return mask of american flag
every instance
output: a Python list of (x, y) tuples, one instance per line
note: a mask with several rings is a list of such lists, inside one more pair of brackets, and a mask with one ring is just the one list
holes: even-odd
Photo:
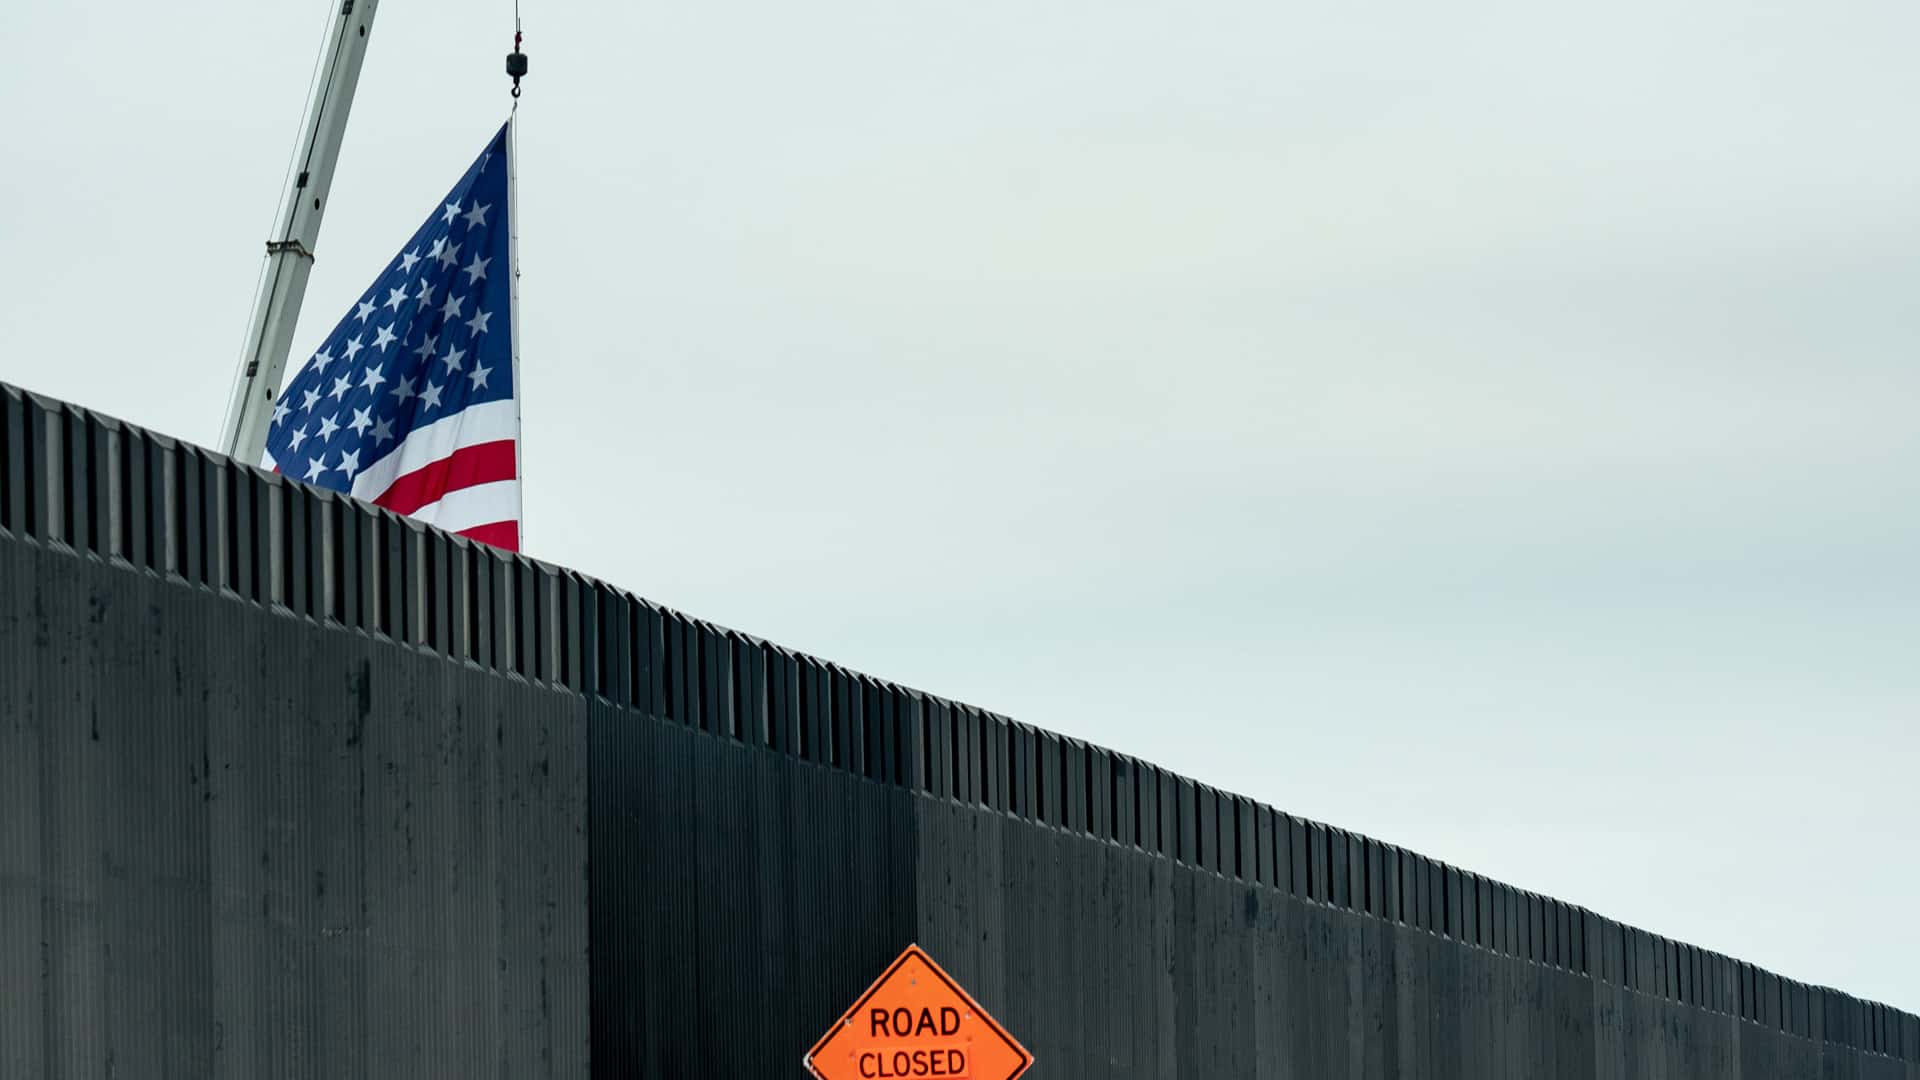
[(269, 429), (264, 465), (308, 483), (336, 490), (504, 549), (520, 549), (519, 424), (513, 334), (513, 275), (510, 223), (510, 123), (493, 140), (358, 302), (280, 392)]

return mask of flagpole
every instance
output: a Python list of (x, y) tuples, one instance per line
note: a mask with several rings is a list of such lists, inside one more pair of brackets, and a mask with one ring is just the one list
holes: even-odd
[(519, 220), (517, 205), (517, 107), (518, 77), (515, 81), (516, 99), (507, 123), (507, 182), (509, 305), (509, 339), (511, 358), (511, 376), (514, 395), (516, 444), (515, 453), (516, 494), (518, 501), (518, 547), (521, 552), (527, 551), (524, 506), (525, 473), (524, 458), (526, 441), (522, 424), (522, 406), (526, 391), (522, 381), (520, 361), (520, 314), (518, 302), (518, 282), (520, 278), (517, 237)]
[(516, 442), (515, 451), (517, 546), (520, 552), (526, 551), (526, 521), (524, 509), (525, 469), (525, 442), (522, 415), (525, 387), (521, 380), (520, 353), (520, 315), (518, 303), (518, 283), (520, 276), (517, 239), (519, 219), (517, 205), (517, 110), (522, 91), (521, 80), (529, 73), (528, 57), (521, 51), (524, 39), (518, 0), (515, 0), (513, 50), (506, 58), (505, 69), (512, 81), (511, 96), (513, 100), (507, 124), (507, 183), (509, 303), (509, 342), (512, 385), (514, 389)]
[(314, 256), (319, 229), (379, 0), (326, 0), (338, 8), (327, 35), (312, 96), (295, 153), (297, 167), (277, 217), (274, 235), (267, 243), (267, 263), (256, 298), (245, 347), (228, 404), (220, 448), (246, 465), (262, 461), (271, 412), (290, 348)]

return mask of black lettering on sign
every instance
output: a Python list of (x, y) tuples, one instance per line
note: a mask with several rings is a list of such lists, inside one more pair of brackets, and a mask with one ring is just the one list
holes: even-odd
[(941, 1006), (937, 1015), (933, 1009), (922, 1006), (917, 1015), (907, 1008), (897, 1008), (890, 1012), (883, 1008), (869, 1009), (870, 1035), (877, 1037), (914, 1038), (931, 1035), (952, 1036), (960, 1032), (961, 1016), (959, 1010), (950, 1006)]
[(915, 1078), (938, 1077), (965, 1079), (968, 1075), (965, 1050), (954, 1048), (914, 1049), (873, 1049), (862, 1051), (858, 1056), (857, 1065), (860, 1076), (869, 1080), (911, 1080)]

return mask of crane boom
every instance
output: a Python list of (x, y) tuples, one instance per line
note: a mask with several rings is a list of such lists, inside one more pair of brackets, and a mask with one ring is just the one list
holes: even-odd
[(313, 260), (317, 237), (379, 0), (328, 0), (339, 5), (324, 44), (318, 74), (295, 153), (295, 171), (267, 246), (267, 263), (257, 292), (246, 344), (228, 404), (221, 449), (246, 464), (258, 464), (262, 459), (271, 413), (291, 345)]

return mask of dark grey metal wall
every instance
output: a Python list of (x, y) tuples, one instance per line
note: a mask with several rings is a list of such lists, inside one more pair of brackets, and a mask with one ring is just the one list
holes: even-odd
[(917, 937), (1036, 1050), (1039, 1076), (1514, 1077), (1920, 1077), (1920, 1019), (1770, 973), (967, 706), (930, 697), (671, 612), (571, 572), (490, 550), (72, 407), (0, 391), (0, 1016), (0, 1076), (94, 1075), (160, 1059), (187, 1075), (582, 1075), (589, 1045), (597, 1075), (781, 1075), (895, 950)]
[(592, 975), (594, 1075), (602, 1077), (799, 1077), (802, 1054), (916, 932), (915, 798), (911, 793), (597, 702), (592, 711)]
[[(1192, 868), (1126, 844), (1095, 841), (1055, 827), (928, 800), (919, 816), (920, 941), (1027, 1043), (1047, 1077), (1102, 1077), (1482, 1080), (1512, 1078), (1771, 1080), (1775, 1078), (1920, 1079), (1920, 1064), (1846, 1044), (1843, 1030), (1863, 1016), (1854, 1000), (1773, 980), (1765, 1020), (1744, 1020), (1732, 1009), (1752, 969), (1670, 942), (1668, 960), (1654, 961), (1655, 940), (1580, 911), (1494, 891), (1412, 860), (1402, 868), (1430, 874), (1424, 887), (1365, 852), (1343, 864), (1366, 908), (1308, 899), (1293, 887), (1287, 845), (1255, 828), (1254, 881)], [(1690, 1000), (1625, 986), (1628, 943), (1665, 978), (1682, 979)], [(1340, 871), (1342, 860), (1316, 851), (1298, 868)], [(1278, 884), (1266, 883), (1270, 850)]]
[(363, 633), (316, 627), (213, 592), (29, 543), (0, 541), (0, 1077), (584, 1077), (587, 1063), (586, 726), (579, 704), (553, 691), (376, 641)]

